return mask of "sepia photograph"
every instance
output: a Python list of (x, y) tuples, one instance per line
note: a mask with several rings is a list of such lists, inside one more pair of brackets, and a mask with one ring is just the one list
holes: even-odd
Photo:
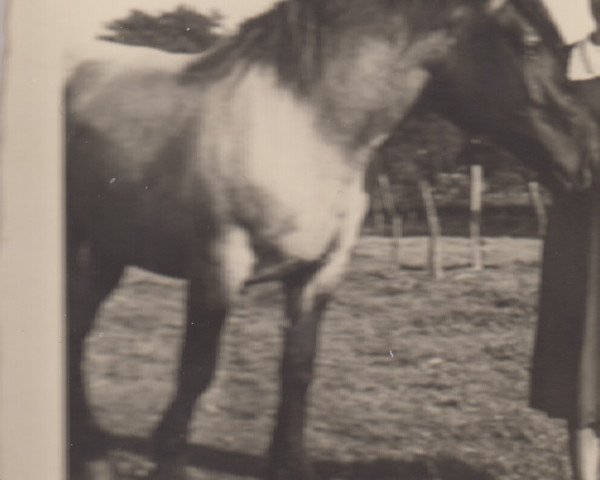
[(600, 459), (600, 132), (600, 0), (61, 0), (54, 6), (36, 1), (4, 6), (0, 244), (0, 393), (0, 480), (103, 480), (599, 480)]

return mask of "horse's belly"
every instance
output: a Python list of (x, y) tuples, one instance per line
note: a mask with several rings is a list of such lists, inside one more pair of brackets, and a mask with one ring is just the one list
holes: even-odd
[(106, 254), (114, 257), (125, 264), (134, 265), (161, 274), (182, 278), (186, 273), (186, 266), (189, 262), (191, 241), (193, 234), (193, 219), (186, 208), (164, 198), (152, 198), (151, 194), (144, 195), (136, 191), (135, 187), (128, 185), (121, 188), (130, 191), (120, 194), (109, 192), (94, 198), (79, 197), (77, 205), (71, 206), (70, 214), (77, 218), (81, 219), (89, 241)]
[(137, 236), (135, 245), (129, 263), (160, 274), (176, 277), (185, 277), (190, 262), (192, 230), (191, 221), (184, 215), (179, 215), (173, 211), (161, 216), (151, 224), (146, 224), (141, 233)]

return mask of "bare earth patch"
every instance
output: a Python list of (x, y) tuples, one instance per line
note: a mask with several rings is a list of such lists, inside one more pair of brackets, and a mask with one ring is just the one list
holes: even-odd
[[(364, 236), (356, 248), (350, 270), (323, 324), (315, 383), (312, 388), (307, 435), (309, 451), (322, 478), (341, 480), (556, 480), (568, 478), (564, 425), (527, 408), (528, 374), (535, 322), (539, 268), (540, 241), (504, 238), (486, 239), (484, 251), (486, 268), (482, 273), (468, 270), (468, 242), (464, 239), (444, 238), (445, 264), (451, 267), (442, 281), (433, 282), (424, 270), (426, 238), (404, 238), (401, 251), (408, 270), (398, 270), (392, 263), (388, 239)], [(147, 467), (148, 436), (171, 395), (183, 325), (184, 283), (130, 269), (117, 292), (107, 303), (90, 338), (86, 365), (95, 412), (104, 428), (115, 436), (115, 448), (111, 455), (112, 467), (124, 478), (135, 477)], [(231, 316), (224, 333), (218, 372), (215, 381), (198, 406), (192, 429), (190, 469), (195, 480), (259, 478), (263, 470), (277, 399), (278, 366), (284, 322), (277, 285), (265, 285), (252, 288)]]

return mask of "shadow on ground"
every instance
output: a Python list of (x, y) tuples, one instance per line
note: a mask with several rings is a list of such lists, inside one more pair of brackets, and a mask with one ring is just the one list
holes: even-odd
[[(379, 459), (368, 461), (347, 462), (335, 461), (315, 461), (314, 466), (319, 480), (496, 480), (492, 474), (470, 465), (459, 459), (448, 457), (422, 457), (411, 460), (393, 459)], [(204, 470), (249, 478), (262, 478), (266, 468), (266, 461), (264, 457), (225, 450), (203, 445), (195, 444), (188, 448), (188, 465)], [(149, 456), (150, 446), (149, 440), (136, 437), (115, 436), (112, 440), (112, 446), (122, 452), (130, 452), (137, 455)]]

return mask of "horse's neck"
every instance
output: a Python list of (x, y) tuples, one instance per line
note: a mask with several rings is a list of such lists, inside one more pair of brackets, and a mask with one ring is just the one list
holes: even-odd
[(590, 109), (596, 120), (600, 124), (600, 78), (595, 78), (595, 79), (579, 82), (573, 82), (580, 100)]
[(397, 40), (405, 45), (394, 44), (369, 37), (356, 42), (345, 52), (342, 48), (324, 59), (321, 79), (314, 92), (317, 104), (321, 106), (322, 114), (326, 127), (355, 145), (370, 145), (383, 135), (388, 135), (409, 111), (418, 99), (430, 77), (427, 65), (452, 48), (453, 42), (445, 32), (436, 31), (417, 39), (406, 37)]

